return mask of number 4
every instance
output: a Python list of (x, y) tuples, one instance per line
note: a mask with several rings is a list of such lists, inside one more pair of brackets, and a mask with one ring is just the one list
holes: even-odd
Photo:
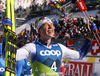
[(56, 71), (57, 70), (56, 63), (55, 61), (54, 61), (51, 67), (51, 69), (52, 69)]

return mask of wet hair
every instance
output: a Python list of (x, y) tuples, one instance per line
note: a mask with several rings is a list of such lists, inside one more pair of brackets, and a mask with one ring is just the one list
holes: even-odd
[(23, 47), (25, 44), (25, 42), (21, 40), (21, 41), (18, 42), (17, 45), (19, 48)]

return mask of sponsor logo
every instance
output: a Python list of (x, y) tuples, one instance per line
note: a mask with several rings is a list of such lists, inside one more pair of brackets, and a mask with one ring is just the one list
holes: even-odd
[(82, 3), (80, 1), (80, 5), (82, 9), (85, 9)]
[(0, 72), (4, 72), (5, 70), (5, 68), (1, 67), (0, 70)]
[(45, 73), (41, 73), (40, 76), (45, 76)]
[(53, 46), (59, 46), (57, 44), (53, 44)]
[(55, 75), (55, 76), (59, 74), (60, 75), (63, 73), (61, 72), (54, 72), (50, 73), (46, 73), (46, 76), (50, 75), (48, 76), (52, 75), (50, 76), (54, 75)]
[(30, 62), (27, 62), (27, 65), (30, 66)]
[(57, 55), (58, 58), (61, 54), (62, 53), (58, 50), (54, 51), (56, 50), (50, 50), (52, 51), (46, 50), (41, 50), (40, 53), (40, 55), (44, 56), (48, 56), (53, 55), (53, 56)]

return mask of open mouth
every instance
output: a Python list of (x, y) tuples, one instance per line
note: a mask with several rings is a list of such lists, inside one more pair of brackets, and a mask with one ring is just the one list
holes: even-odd
[(52, 33), (54, 31), (49, 31), (47, 32)]

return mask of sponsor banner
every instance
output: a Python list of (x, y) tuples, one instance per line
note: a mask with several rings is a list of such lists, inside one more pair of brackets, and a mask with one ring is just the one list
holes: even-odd
[(93, 68), (93, 63), (83, 62), (78, 62), (68, 61), (68, 65), (65, 66), (65, 76), (91, 76), (91, 75)]

